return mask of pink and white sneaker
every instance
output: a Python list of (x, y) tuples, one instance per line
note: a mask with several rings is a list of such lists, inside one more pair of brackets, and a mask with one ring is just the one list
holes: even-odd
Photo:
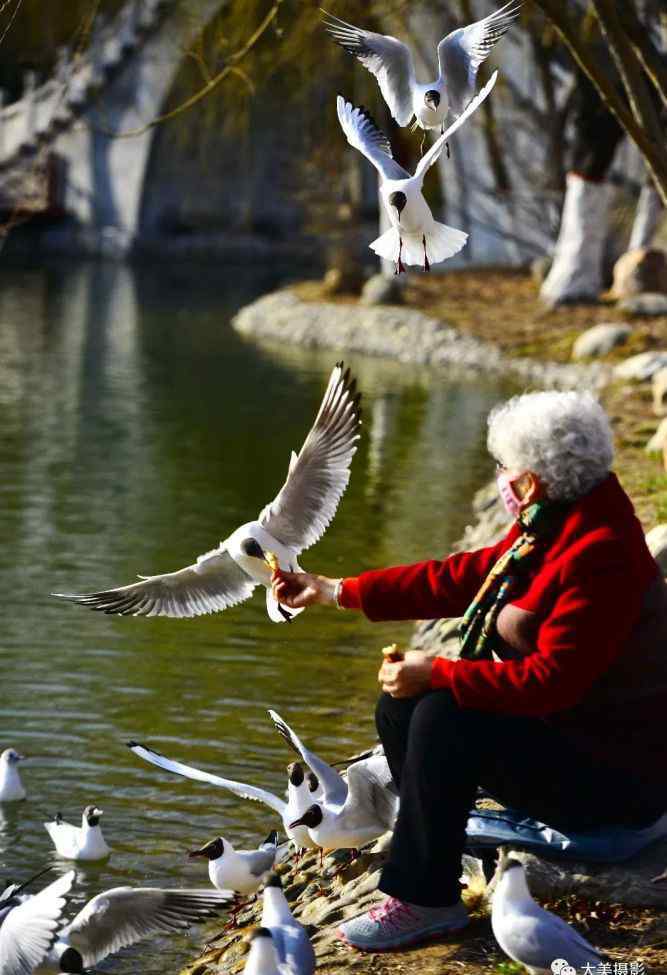
[(343, 924), (337, 931), (338, 936), (348, 944), (362, 951), (373, 952), (396, 950), (434, 939), (444, 934), (462, 929), (469, 923), (467, 910), (461, 901), (450, 907), (424, 907), (403, 902), (393, 897), (388, 897), (381, 905)]

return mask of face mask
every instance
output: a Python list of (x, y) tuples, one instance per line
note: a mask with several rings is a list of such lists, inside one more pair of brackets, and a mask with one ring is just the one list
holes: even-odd
[(522, 501), (516, 495), (512, 486), (512, 481), (517, 478), (510, 478), (509, 474), (503, 471), (498, 474), (496, 480), (499, 493), (505, 507), (508, 513), (513, 519), (517, 519), (522, 509)]

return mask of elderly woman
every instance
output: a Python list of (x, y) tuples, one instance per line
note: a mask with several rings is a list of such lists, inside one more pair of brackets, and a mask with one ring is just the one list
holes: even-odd
[(563, 831), (592, 831), (611, 824), (640, 828), (655, 822), (667, 807), (664, 734), (667, 723), (667, 588), (647, 547), (631, 503), (611, 469), (613, 452), (611, 429), (605, 413), (591, 394), (571, 392), (539, 392), (516, 397), (490, 413), (487, 446), (497, 462), (497, 489), (513, 523), (503, 539), (491, 547), (438, 560), (368, 572), (341, 580), (305, 574), (276, 574), (275, 596), (291, 607), (320, 603), (361, 610), (371, 621), (460, 617), (460, 659), (454, 661), (408, 652), (402, 662), (385, 662), (378, 673), (383, 692), (377, 707), (377, 728), (401, 796), (400, 812), (380, 887), (389, 898), (378, 908), (343, 925), (340, 934), (355, 947), (371, 951), (404, 947), (467, 924), (459, 883), (467, 817), (479, 786), (505, 805)]

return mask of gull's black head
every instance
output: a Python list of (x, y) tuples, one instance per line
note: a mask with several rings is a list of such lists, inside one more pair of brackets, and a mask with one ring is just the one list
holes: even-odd
[(242, 540), (240, 547), (243, 553), (248, 556), (263, 560), (265, 560), (265, 553), (259, 544), (253, 537)]
[(435, 112), (439, 105), (441, 98), (440, 93), (436, 90), (431, 89), (425, 92), (424, 99), (425, 104), (430, 110)]
[(315, 828), (321, 824), (323, 819), (323, 814), (321, 806), (318, 804), (312, 804), (300, 818), (289, 824), (290, 828), (303, 825), (310, 829)]
[(69, 947), (63, 952), (59, 960), (60, 971), (64, 973), (70, 973), (70, 975), (84, 975), (85, 971), (83, 964), (83, 959), (80, 953), (75, 948)]
[(24, 759), (24, 756), (20, 754), (13, 748), (9, 748), (2, 752), (1, 759), (9, 765), (15, 765)]
[(319, 787), (320, 783), (318, 777), (311, 770), (307, 775), (309, 791), (312, 793), (316, 791)]
[(407, 200), (406, 194), (401, 191), (394, 191), (388, 196), (389, 204), (397, 210), (400, 219), (400, 215), (406, 204)]
[(265, 884), (265, 887), (269, 888), (269, 887), (281, 889), (283, 888), (282, 882), (280, 876), (276, 872), (272, 872), (269, 876)]
[(218, 837), (199, 849), (188, 853), (188, 858), (204, 858), (210, 861), (219, 859), (223, 855), (224, 849), (224, 842), (222, 837)]
[(287, 766), (288, 775), (290, 784), (296, 787), (300, 786), (305, 779), (303, 766), (298, 762), (294, 762)]
[(99, 824), (99, 820), (103, 813), (103, 811), (94, 805), (89, 805), (85, 807), (83, 814), (89, 826), (94, 827)]

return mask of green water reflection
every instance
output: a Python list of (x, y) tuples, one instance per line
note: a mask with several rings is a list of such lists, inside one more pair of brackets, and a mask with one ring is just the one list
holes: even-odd
[[(129, 582), (137, 574), (170, 570), (186, 564), (260, 509), (282, 484), (291, 447), (298, 449), (317, 408), (335, 354), (275, 346), (261, 348), (239, 338), (228, 325), (231, 311), (272, 284), (273, 277), (215, 269), (141, 270), (91, 264), (0, 271), (0, 585), (2, 593), (0, 746), (14, 745), (35, 758), (23, 768), (30, 801), (0, 810), (0, 876), (24, 876), (52, 856), (42, 821), (57, 810), (78, 821), (82, 806), (92, 801), (106, 809), (106, 835), (115, 852), (108, 864), (81, 870), (79, 898), (121, 883), (204, 884), (205, 868), (185, 860), (185, 851), (222, 832), (235, 842), (255, 842), (276, 824), (265, 809), (140, 764), (122, 744), (131, 737), (150, 742), (165, 753), (277, 790), (282, 788), (288, 753), (264, 715), (267, 706), (276, 707), (326, 758), (342, 758), (371, 739), (378, 649), (391, 639), (408, 639), (409, 626), (372, 626), (355, 615), (313, 609), (288, 628), (268, 623), (262, 598), (213, 618), (182, 622), (107, 618), (48, 598), (51, 590), (84, 590)], [(358, 357), (351, 362), (365, 396), (364, 436), (353, 466), (352, 482), (331, 531), (302, 562), (331, 576), (446, 552), (469, 518), (470, 495), (491, 470), (483, 447), (485, 413), (508, 390), (499, 382), (473, 381)], [(109, 966), (115, 972), (173, 973), (194, 950), (186, 938), (138, 947)]]

